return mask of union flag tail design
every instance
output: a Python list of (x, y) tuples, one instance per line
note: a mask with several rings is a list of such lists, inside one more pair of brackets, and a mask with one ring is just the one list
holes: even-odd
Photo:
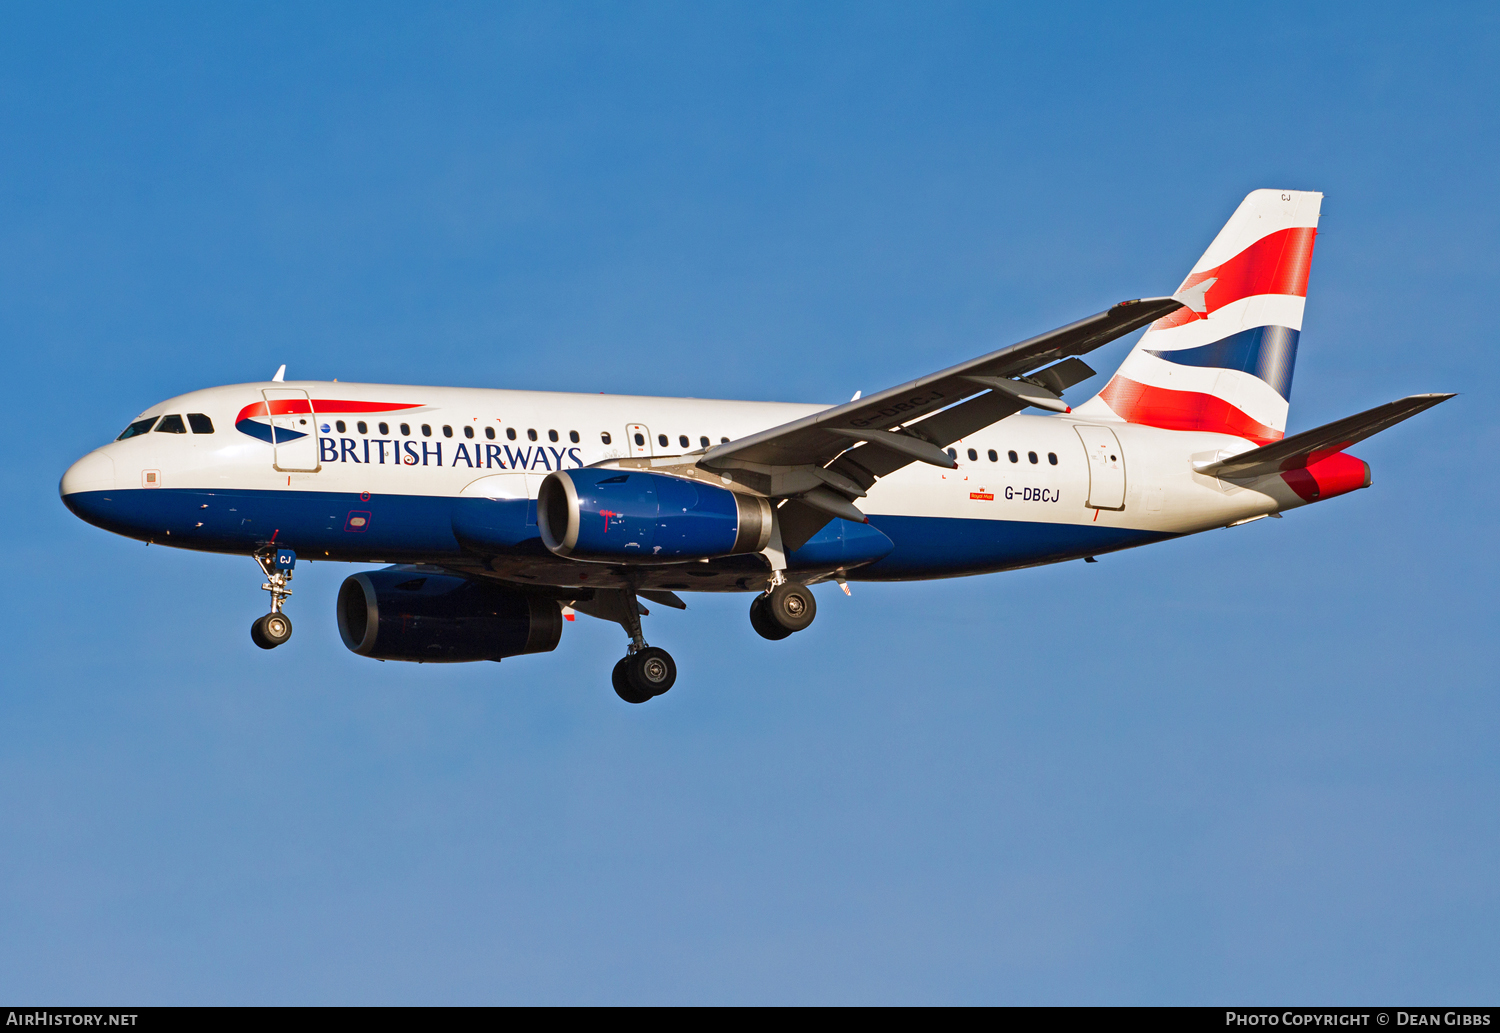
[(1185, 307), (1153, 323), (1100, 394), (1076, 410), (1167, 429), (1225, 432), (1264, 444), (1283, 437), (1322, 193), (1263, 189), (1249, 193), (1174, 295)]

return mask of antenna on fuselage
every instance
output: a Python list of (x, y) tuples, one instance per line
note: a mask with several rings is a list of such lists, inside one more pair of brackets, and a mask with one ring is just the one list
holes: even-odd
[(283, 382), (286, 369), (286, 364), (282, 364), (271, 379), (272, 382)]

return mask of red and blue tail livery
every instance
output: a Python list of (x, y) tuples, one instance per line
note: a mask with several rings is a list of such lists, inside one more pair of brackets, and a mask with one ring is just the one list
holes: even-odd
[[(504, 659), (556, 650), (575, 613), (619, 624), (629, 644), (610, 677), (617, 696), (638, 705), (663, 694), (677, 681), (675, 660), (644, 637), (648, 612), (687, 606), (680, 593), (745, 593), (753, 629), (773, 642), (807, 630), (817, 614), (816, 586), (982, 574), (1076, 560), (1286, 513), (1370, 486), (1370, 467), (1345, 449), (1452, 396), (1416, 394), (1313, 429), (1287, 435), (1290, 399), (1321, 202), (1318, 192), (1258, 189), (1245, 199), (1173, 295), (1126, 300), (1076, 322), (837, 406), (450, 387), (271, 381), (202, 389), (148, 407), (116, 438), (72, 464), (59, 487), (66, 507), (92, 525), (150, 543), (254, 558), (272, 602), (251, 628), (252, 641), (269, 651), (290, 640), (289, 587), (298, 557), (378, 565), (344, 579), (333, 620), (347, 648), (361, 657), (429, 663)], [(1074, 409), (1060, 396), (1094, 374), (1079, 356), (1139, 330), (1146, 331), (1102, 392)]]
[(1112, 415), (1126, 422), (1174, 430), (1217, 431), (1265, 444), (1284, 435), (1322, 195), (1314, 192), (1257, 190), (1246, 198), (1174, 294), (1183, 306), (1155, 322), (1098, 397), (1079, 410)]

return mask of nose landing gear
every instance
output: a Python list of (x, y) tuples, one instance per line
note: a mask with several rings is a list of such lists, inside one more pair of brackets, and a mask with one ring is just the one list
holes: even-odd
[(750, 619), (753, 629), (764, 638), (775, 641), (807, 628), (816, 617), (816, 602), (811, 590), (804, 585), (783, 581), (772, 588), (770, 592), (756, 597), (750, 606)]
[(270, 554), (256, 554), (254, 557), (266, 575), (267, 580), (262, 589), (271, 593), (271, 612), (258, 619), (252, 624), (251, 633), (252, 641), (261, 648), (269, 650), (285, 643), (292, 635), (292, 624), (289, 618), (281, 611), (285, 601), (292, 593), (287, 586), (291, 579), (296, 558), (294, 550), (279, 549)]

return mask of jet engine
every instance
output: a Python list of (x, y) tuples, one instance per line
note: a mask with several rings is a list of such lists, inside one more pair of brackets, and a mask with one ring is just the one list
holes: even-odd
[(457, 576), (396, 569), (361, 572), (345, 579), (337, 598), (338, 627), (344, 643), (353, 652), (376, 659), (421, 662), (469, 662), (551, 651), (559, 644), (563, 623), (560, 604), (555, 600)]
[(538, 501), (538, 525), (545, 547), (558, 556), (617, 562), (669, 562), (757, 552), (768, 544), (772, 527), (772, 507), (767, 499), (684, 478), (651, 472), (585, 468), (551, 473), (542, 483)]

